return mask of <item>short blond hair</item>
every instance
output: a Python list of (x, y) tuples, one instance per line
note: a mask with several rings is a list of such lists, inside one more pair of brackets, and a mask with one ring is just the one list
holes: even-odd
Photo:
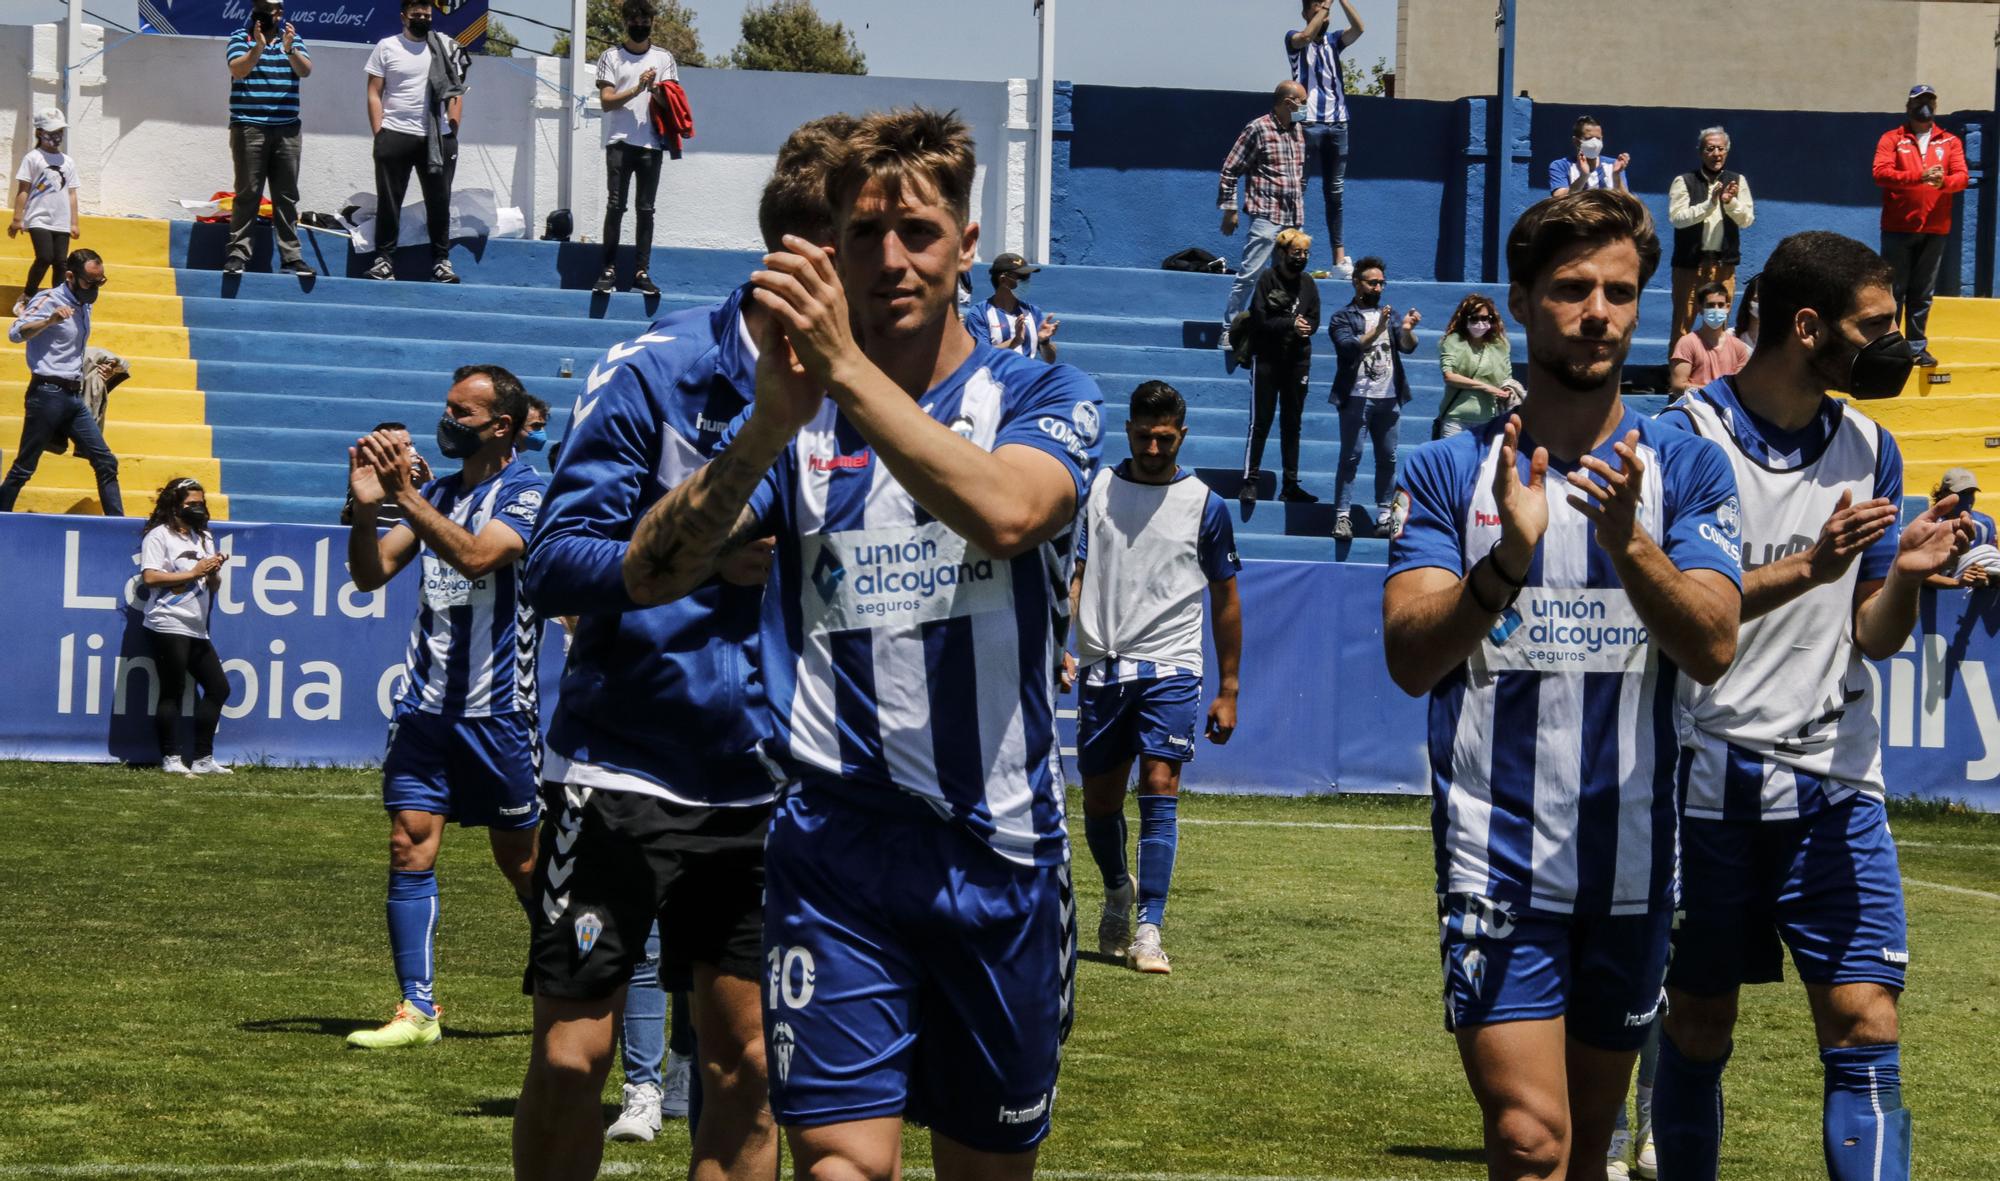
[(848, 205), (868, 180), (878, 180), (893, 198), (908, 184), (919, 196), (933, 198), (955, 216), (961, 228), (969, 222), (970, 195), (975, 181), (975, 148), (970, 129), (955, 113), (913, 107), (872, 114), (861, 120), (848, 137), (845, 153), (829, 167), (825, 183), (827, 197), (836, 223), (844, 221)]
[(1310, 250), (1313, 241), (1310, 235), (1297, 228), (1286, 228), (1279, 232), (1275, 240), (1275, 248), (1282, 251), (1289, 251), (1295, 247)]

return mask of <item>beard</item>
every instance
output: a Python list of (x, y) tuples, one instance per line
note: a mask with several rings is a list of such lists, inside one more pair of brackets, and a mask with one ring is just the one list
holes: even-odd
[[(1552, 348), (1531, 336), (1529, 346), (1530, 360), (1564, 388), (1576, 393), (1596, 393), (1615, 380), (1629, 351), (1630, 338), (1621, 341), (1608, 337), (1565, 336), (1557, 338)], [(1573, 341), (1588, 341), (1609, 344), (1613, 350), (1610, 356), (1599, 360), (1580, 360), (1570, 355), (1567, 346)]]
[(1829, 391), (1849, 392), (1855, 353), (1848, 344), (1835, 334), (1829, 334), (1829, 339), (1814, 350), (1809, 359), (1809, 368), (1813, 381), (1821, 393)]

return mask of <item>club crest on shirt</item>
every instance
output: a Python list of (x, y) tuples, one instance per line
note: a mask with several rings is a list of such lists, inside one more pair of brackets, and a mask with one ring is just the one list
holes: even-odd
[(772, 1034), (772, 1050), (777, 1070), (778, 1079), (781, 1083), (788, 1081), (793, 1055), (796, 1048), (796, 1035), (787, 1022), (780, 1021), (774, 1024)]
[(1072, 422), (1077, 433), (1086, 443), (1096, 443), (1101, 429), (1101, 417), (1098, 407), (1093, 403), (1086, 401), (1080, 401), (1072, 408)]
[(594, 911), (586, 911), (574, 921), (575, 940), (580, 957), (588, 957), (603, 930), (603, 921)]

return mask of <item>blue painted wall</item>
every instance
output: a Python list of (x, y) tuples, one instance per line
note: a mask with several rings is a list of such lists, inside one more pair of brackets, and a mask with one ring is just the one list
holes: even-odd
[[(1881, 200), (1869, 174), (1875, 142), (1897, 119), (1895, 112), (1774, 112), (1665, 107), (1582, 107), (1514, 100), (1526, 135), (1502, 166), (1490, 147), (1497, 140), (1496, 109), (1488, 97), (1447, 102), (1364, 97), (1353, 99), (1344, 234), (1350, 254), (1382, 254), (1400, 278), (1491, 282), (1502, 278), (1500, 208), (1522, 208), (1546, 195), (1547, 164), (1568, 151), (1570, 126), (1578, 114), (1594, 113), (1607, 128), (1607, 151), (1632, 154), (1631, 185), (1665, 227), (1668, 187), (1674, 176), (1698, 164), (1695, 135), (1717, 122), (1729, 128), (1734, 146), (1730, 165), (1750, 178), (1758, 221), (1744, 236), (1744, 274), (1754, 272), (1783, 236), (1806, 229), (1831, 229), (1876, 244)], [(1236, 261), (1243, 240), (1222, 237), (1214, 206), (1219, 166), (1241, 128), (1271, 105), (1268, 93), (1062, 85), (1059, 91), (1051, 247), (1056, 263), (1149, 267), (1186, 246), (1199, 246)], [(1994, 232), (1993, 192), (1983, 184), (1981, 157), (1996, 120), (1990, 111), (1947, 114), (1941, 123), (1965, 139), (1975, 187), (1957, 199), (1956, 228), (1939, 287), (1945, 292), (1990, 293)], [(1319, 182), (1308, 178), (1305, 223), (1320, 261), (1327, 260)]]

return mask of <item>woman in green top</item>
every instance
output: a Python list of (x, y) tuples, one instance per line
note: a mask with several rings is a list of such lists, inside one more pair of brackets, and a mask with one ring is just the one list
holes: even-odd
[(1517, 399), (1518, 385), (1513, 381), (1510, 347), (1495, 303), (1484, 294), (1468, 294), (1453, 313), (1439, 347), (1445, 393), (1433, 435), (1447, 437), (1490, 421)]

